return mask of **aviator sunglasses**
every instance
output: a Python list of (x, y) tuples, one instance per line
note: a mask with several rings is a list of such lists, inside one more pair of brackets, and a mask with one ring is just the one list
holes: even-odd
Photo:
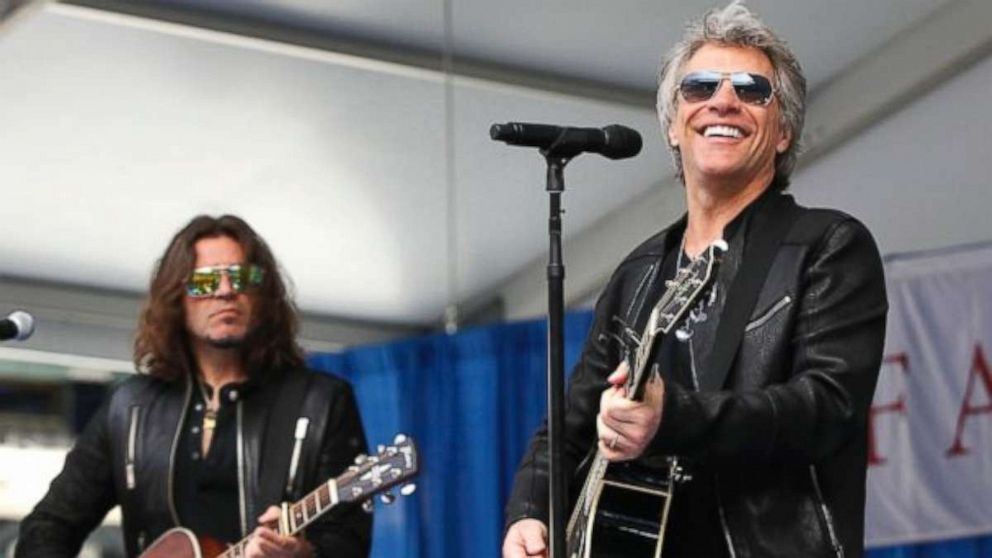
[(191, 297), (205, 297), (214, 295), (220, 287), (223, 275), (227, 274), (232, 290), (236, 293), (241, 293), (250, 287), (261, 286), (264, 274), (262, 268), (255, 264), (242, 265), (238, 264), (195, 268), (186, 285), (186, 292)]
[(679, 90), (684, 100), (691, 103), (706, 101), (715, 94), (724, 80), (729, 80), (738, 99), (743, 103), (760, 106), (767, 105), (771, 100), (775, 90), (768, 78), (759, 74), (742, 72), (721, 72), (704, 70), (691, 72), (684, 76), (679, 86)]

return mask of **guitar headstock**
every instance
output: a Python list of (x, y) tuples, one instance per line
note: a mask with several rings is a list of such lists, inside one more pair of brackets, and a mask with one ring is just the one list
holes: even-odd
[(390, 503), (396, 498), (389, 490), (398, 485), (403, 485), (398, 492), (406, 497), (415, 491), (415, 485), (407, 482), (419, 473), (419, 460), (416, 448), (412, 440), (403, 434), (398, 434), (390, 446), (378, 446), (376, 455), (360, 455), (346, 473), (337, 479), (337, 484), (340, 501), (345, 502), (365, 501), (369, 505), (371, 496), (379, 494), (384, 503)]
[(713, 279), (722, 255), (728, 248), (727, 243), (722, 239), (713, 243), (697, 258), (688, 265), (677, 270), (675, 276), (665, 283), (666, 290), (652, 310), (634, 356), (634, 361), (630, 363), (632, 372), (626, 382), (627, 391), (633, 399), (638, 400), (642, 397), (648, 374), (649, 357), (653, 349), (655, 337), (659, 334), (667, 334), (682, 317), (691, 308), (707, 289)]
[(667, 334), (675, 323), (685, 314), (709, 285), (722, 255), (728, 248), (727, 243), (722, 239), (713, 243), (697, 258), (688, 265), (678, 270), (674, 278), (665, 283), (667, 290), (652, 313), (651, 320), (651, 331)]

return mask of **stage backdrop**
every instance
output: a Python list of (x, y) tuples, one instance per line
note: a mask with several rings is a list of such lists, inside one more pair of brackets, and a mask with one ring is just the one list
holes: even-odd
[[(992, 359), (992, 250), (990, 244), (891, 258), (885, 263), (890, 307), (884, 364), (873, 406), (871, 426), (872, 440), (868, 483), (867, 538), (871, 545), (893, 545), (992, 534)], [(986, 557), (992, 555), (992, 545), (986, 537), (984, 545)]]
[[(992, 445), (992, 245), (887, 260), (890, 309), (886, 355), (874, 404), (868, 494), (867, 533), (870, 558), (992, 558)], [(390, 344), (351, 349), (339, 354), (312, 355), (311, 365), (347, 377), (355, 387), (370, 444), (387, 443), (397, 431), (413, 436), (420, 449), (423, 469), (416, 494), (376, 510), (373, 555), (377, 558), (498, 557), (502, 536), (502, 515), (515, 467), (531, 434), (541, 420), (546, 409), (545, 325), (535, 321), (471, 329), (452, 335), (439, 334)], [(577, 312), (566, 317), (566, 368), (571, 370), (591, 321), (591, 312)]]

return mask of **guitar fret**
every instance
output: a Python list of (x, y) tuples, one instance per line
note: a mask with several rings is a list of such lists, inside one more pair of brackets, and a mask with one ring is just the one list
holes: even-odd
[(325, 508), (331, 504), (330, 494), (326, 483), (321, 485), (316, 492), (317, 498), (316, 498), (319, 511)]
[(319, 505), (318, 497), (316, 492), (313, 492), (304, 499), (305, 513), (308, 518), (316, 516), (319, 512)]
[(292, 531), (295, 532), (305, 523), (305, 517), (303, 511), (303, 506), (299, 504), (294, 504), (291, 509), (291, 515), (290, 520)]
[(336, 505), (340, 500), (337, 483), (336, 479), (330, 479), (326, 484), (329, 493), (330, 499), (330, 505)]

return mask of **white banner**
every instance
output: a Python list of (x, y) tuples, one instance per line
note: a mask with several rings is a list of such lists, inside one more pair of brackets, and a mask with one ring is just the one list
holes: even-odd
[(890, 305), (884, 362), (872, 411), (868, 482), (866, 537), (869, 547), (938, 540), (992, 533), (992, 244), (892, 259), (885, 264)]

